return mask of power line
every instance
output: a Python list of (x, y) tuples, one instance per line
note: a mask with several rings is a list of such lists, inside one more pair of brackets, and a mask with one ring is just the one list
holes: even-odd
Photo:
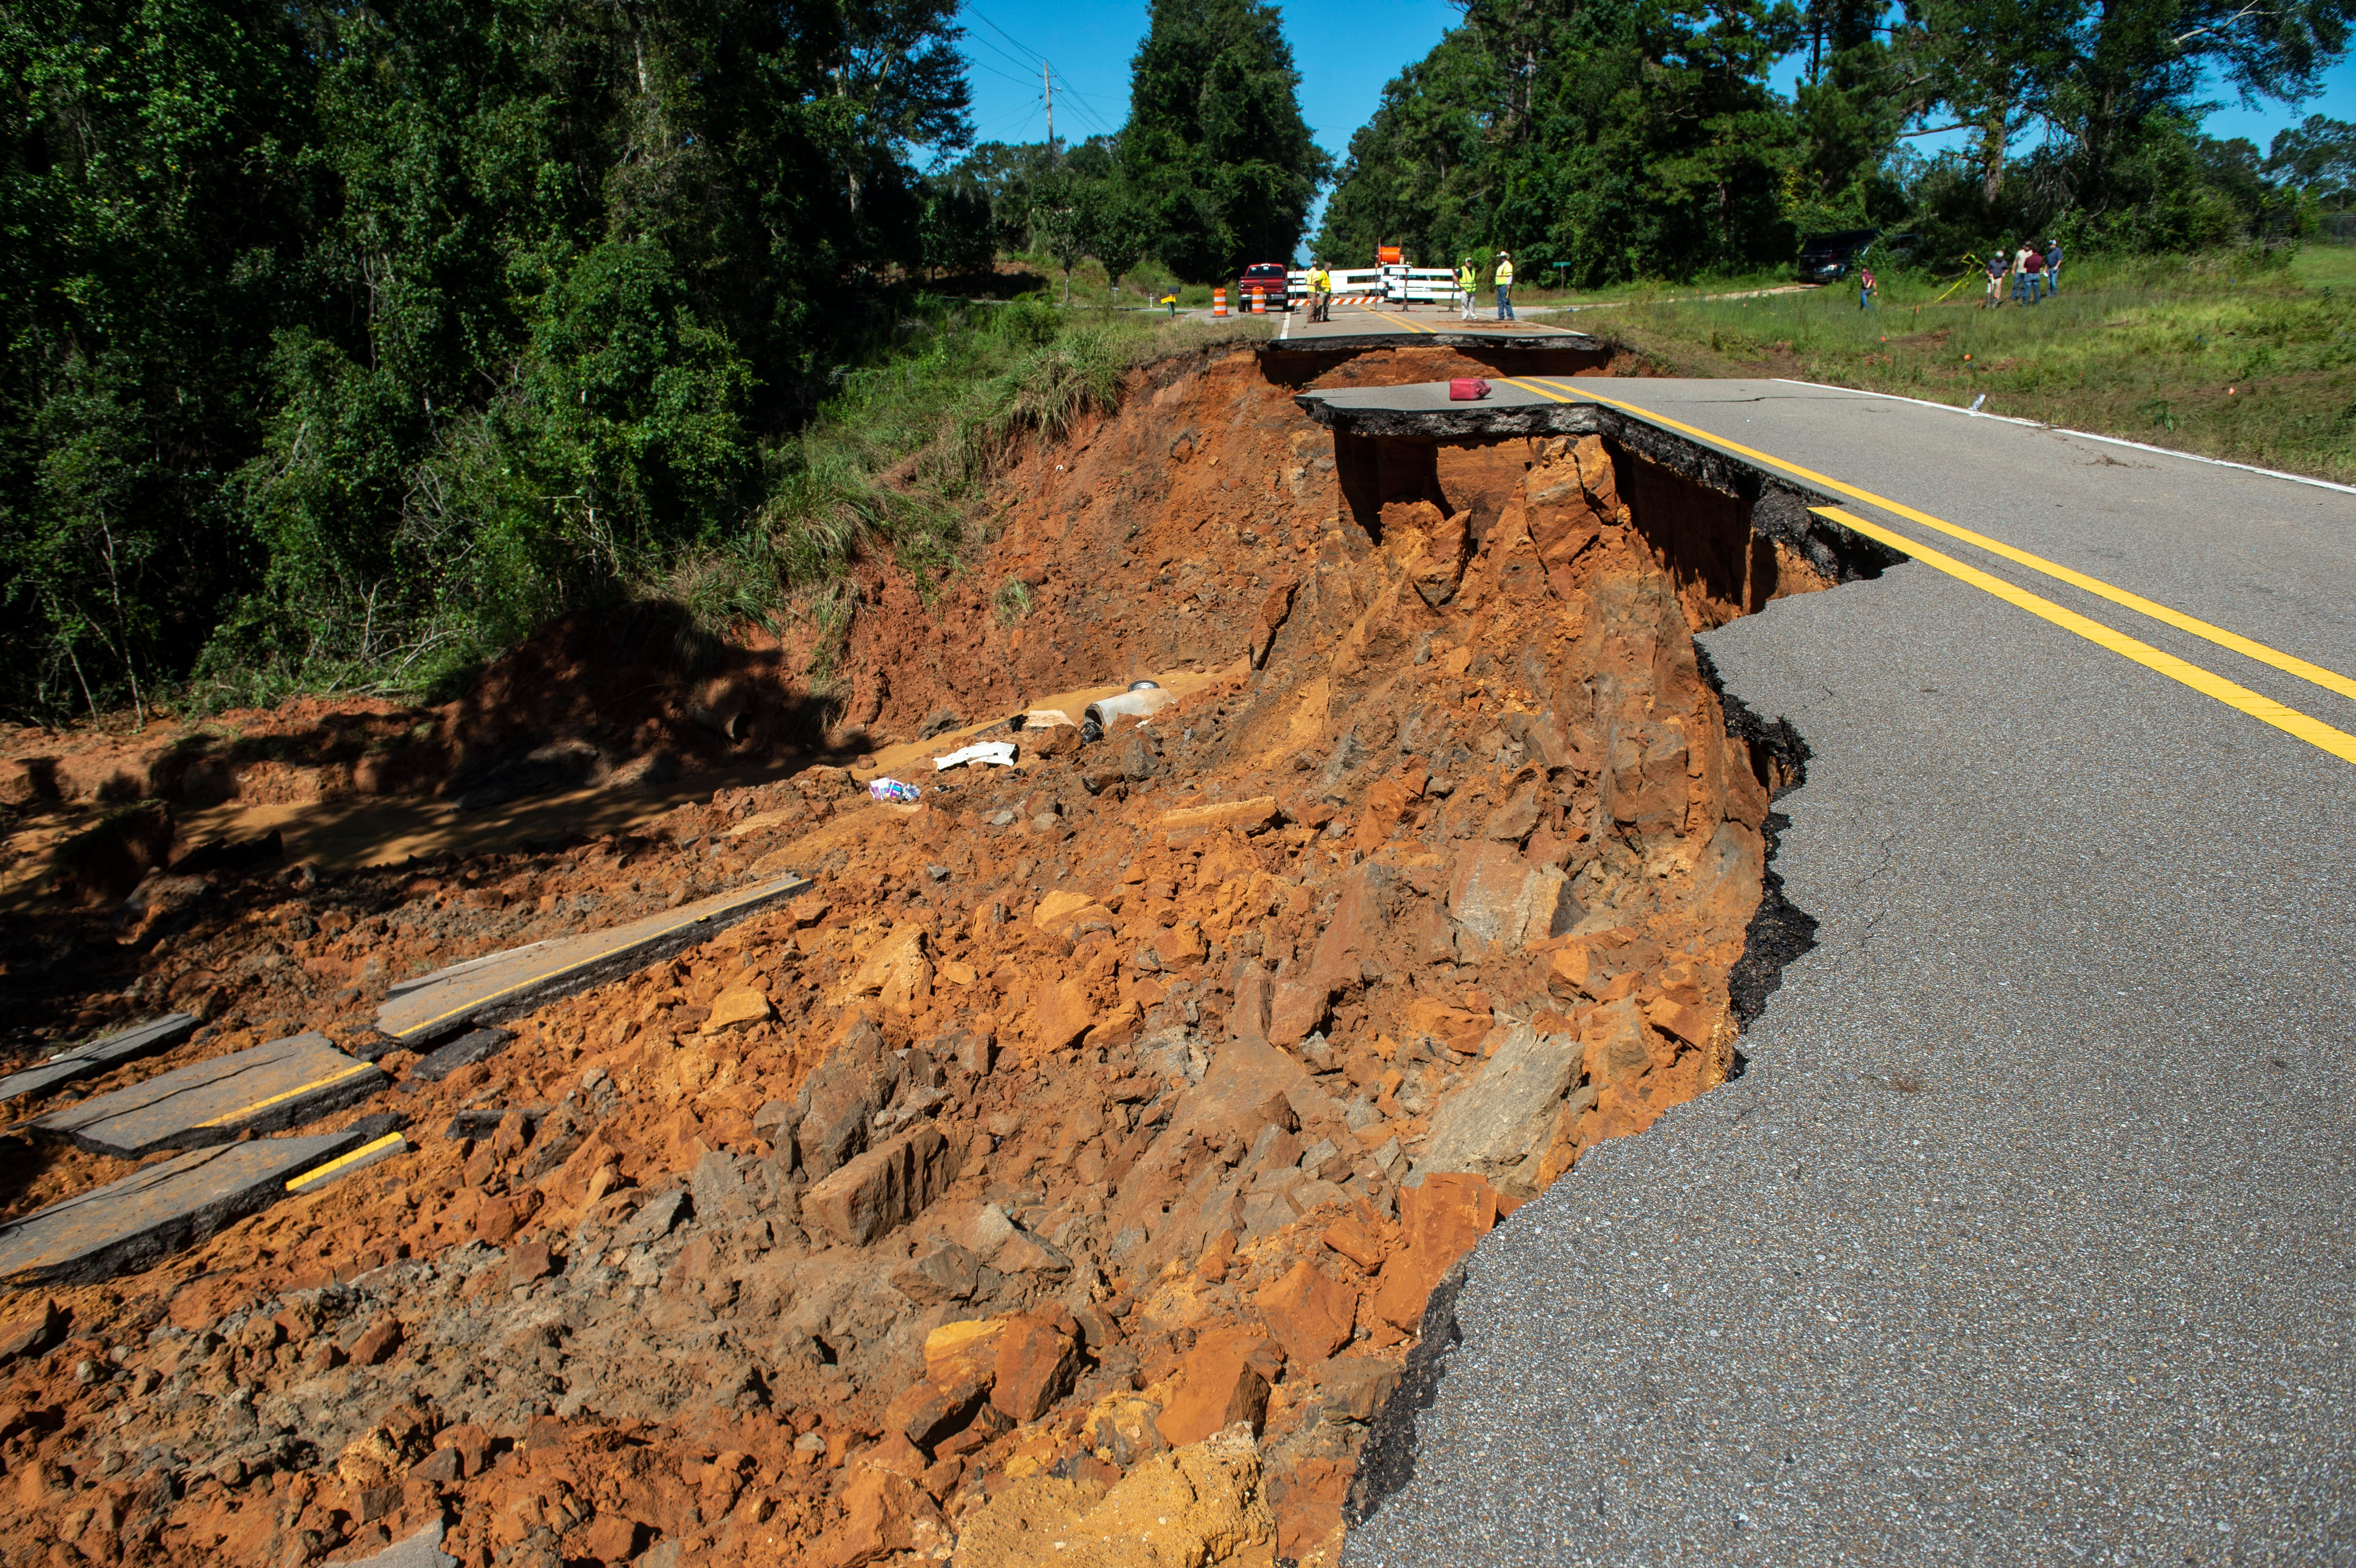
[(1023, 52), (1032, 56), (1034, 60), (1044, 60), (1044, 57), (1014, 37), (973, 6), (966, 5), (966, 10)]
[(1118, 133), (1106, 124), (1102, 116), (1089, 107), (1091, 97), (1071, 89), (1060, 71), (1055, 71), (1055, 78), (1068, 97), (1077, 100), (1081, 117), (1095, 126), (1099, 133), (1108, 136)]
[[(983, 70), (1021, 86), (1028, 87), (1027, 80), (1013, 76), (1007, 72), (969, 58), (967, 63), (969, 68)], [(1033, 102), (1036, 99), (1034, 94)]]
[(984, 38), (979, 38), (969, 33), (968, 37), (989, 49), (1023, 74), (1026, 80), (1035, 62), (1019, 59)]

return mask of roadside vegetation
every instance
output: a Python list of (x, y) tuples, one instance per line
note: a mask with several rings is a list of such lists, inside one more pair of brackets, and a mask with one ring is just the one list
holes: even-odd
[[(828, 642), (848, 624), (847, 571), (859, 556), (885, 552), (928, 591), (963, 570), (969, 546), (987, 541), (993, 521), (980, 503), (988, 480), (1027, 440), (1061, 440), (1088, 413), (1115, 411), (1128, 372), (1153, 359), (1256, 340), (1271, 331), (1264, 322), (1172, 322), (1162, 314), (1060, 308), (1020, 298), (1002, 304), (926, 300), (900, 324), (898, 341), (866, 366), (848, 371), (813, 419), (767, 453), (776, 476), (767, 498), (743, 531), (682, 553), (663, 573), (627, 583), (628, 591), (674, 600), (689, 612), (689, 625), (710, 635), (744, 623), (809, 624)], [(1000, 615), (1015, 620), (1028, 603), (1000, 597)]]
[(2065, 266), (2062, 293), (2038, 304), (1983, 308), (1984, 283), (1910, 272), (1881, 276), (1878, 308), (1861, 312), (1854, 286), (1741, 299), (1637, 304), (1595, 314), (1586, 326), (1625, 342), (1666, 373), (1710, 376), (1781, 376), (1966, 406), (1984, 397), (1983, 410), (2344, 482), (2356, 482), (2356, 246), (2219, 251), (2198, 257), (2105, 257)]
[[(862, 547), (947, 571), (964, 491), (1002, 443), (1109, 396), (1121, 368), (1183, 329), (1005, 304), (1008, 293), (1044, 295), (1083, 254), (1118, 273), (1164, 264), (1205, 283), (1236, 256), (1289, 252), (1328, 165), (1306, 137), (1273, 5), (1227, 0), (1164, 5), (1140, 70), (1166, 106), (1126, 143), (1116, 200), (1105, 146), (1023, 149), (1013, 160), (1041, 177), (990, 197), (955, 161), (974, 144), (954, 0), (553, 7), (510, 0), (444, 13), (292, 3), (175, 8), (72, 0), (0, 16), (0, 715), (22, 722), (272, 701), (297, 690), (433, 693), (562, 615), (645, 594), (680, 594), (699, 617), (751, 613), (819, 592)], [(1005, 254), (1040, 257), (1019, 290), (999, 284)]]

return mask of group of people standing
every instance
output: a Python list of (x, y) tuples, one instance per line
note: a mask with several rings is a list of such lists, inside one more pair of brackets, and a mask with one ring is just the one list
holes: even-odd
[[(1497, 253), (1494, 276), (1496, 321), (1518, 320), (1510, 299), (1515, 272), (1512, 258), (1508, 252), (1501, 251)], [(1478, 266), (1474, 258), (1468, 254), (1460, 261), (1456, 278), (1457, 288), (1462, 302), (1462, 321), (1471, 322), (1476, 318), (1476, 296), (1478, 283)]]
[(2047, 240), (2041, 249), (2037, 241), (2024, 240), (2008, 259), (2003, 247), (1997, 247), (1986, 262), (1987, 288), (1986, 308), (1996, 308), (2003, 303), (2007, 277), (2011, 278), (2014, 303), (2035, 304), (2041, 296), (2058, 295), (2058, 280), (2063, 259), (2063, 248), (2058, 240)]
[[(1312, 321), (1329, 321), (1333, 292), (1332, 275), (1322, 258), (1312, 261), (1306, 280)], [(1510, 297), (1515, 272), (1509, 253), (1502, 251), (1497, 253), (1494, 276), (1496, 319), (1502, 321), (1517, 320)], [(1462, 302), (1462, 320), (1474, 321), (1479, 267), (1473, 256), (1466, 255), (1460, 263), (1455, 279)]]

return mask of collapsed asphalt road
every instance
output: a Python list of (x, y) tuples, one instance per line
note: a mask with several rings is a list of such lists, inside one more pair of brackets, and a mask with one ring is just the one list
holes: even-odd
[[(1730, 697), (1793, 722), (1815, 751), (1780, 842), (1786, 895), (1822, 925), (1745, 1039), (1743, 1074), (1634, 1137), (1599, 1149), (1472, 1254), (1430, 1409), (1387, 1413), (1411, 1447), (1411, 1476), (1353, 1531), (1345, 1561), (1365, 1564), (1634, 1562), (2324, 1562), (2353, 1552), (2350, 1056), (2356, 1023), (2349, 956), (2356, 926), (2356, 770), (2337, 756), (1916, 560), (1869, 581), (1783, 601), (1703, 636)], [(1971, 495), (1987, 516), (1942, 513), (2341, 672), (2356, 667), (2345, 567), (2356, 507), (2339, 493), (1898, 404), (1782, 387), (1737, 413), (1742, 385), (1612, 382), (1620, 406), (1725, 433), (1756, 417), (1734, 440), (1805, 461), (1808, 404), (1832, 432), (1810, 468), (1929, 508)], [(1861, 504), (1858, 512), (2347, 731), (2356, 703)]]

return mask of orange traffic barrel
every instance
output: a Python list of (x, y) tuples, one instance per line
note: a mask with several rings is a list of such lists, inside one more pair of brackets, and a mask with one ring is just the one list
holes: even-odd
[(1250, 307), (1253, 314), (1266, 314), (1266, 305), (1264, 296), (1261, 290), (1256, 288), (1250, 291)]
[(1226, 305), (1226, 291), (1223, 288), (1216, 288), (1214, 292), (1214, 304), (1213, 313), (1215, 316), (1224, 316), (1227, 314)]

